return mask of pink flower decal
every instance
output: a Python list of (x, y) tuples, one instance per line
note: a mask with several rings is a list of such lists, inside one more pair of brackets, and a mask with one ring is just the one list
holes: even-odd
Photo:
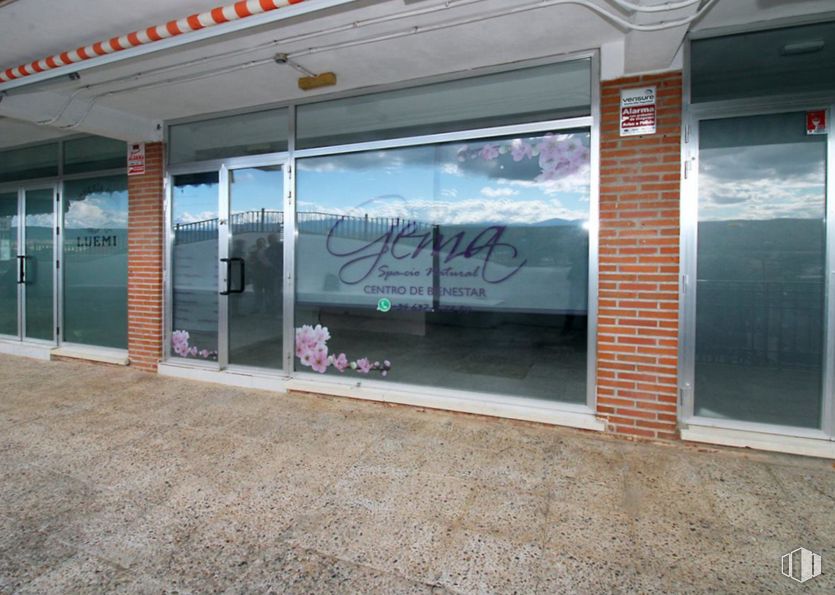
[(531, 159), (533, 155), (533, 146), (521, 139), (514, 139), (511, 144), (511, 154), (514, 161), (518, 162), (524, 159)]
[(198, 349), (198, 347), (189, 344), (190, 338), (189, 332), (184, 330), (175, 330), (172, 334), (171, 342), (174, 353), (181, 357), (200, 357), (204, 359), (217, 359), (217, 351), (212, 351), (205, 349)]
[(348, 369), (353, 370), (361, 374), (368, 374), (372, 371), (378, 371), (386, 377), (391, 368), (391, 362), (387, 360), (381, 363), (377, 361), (372, 363), (368, 358), (361, 358), (355, 361), (350, 361), (345, 353), (340, 353), (336, 356), (330, 355), (327, 343), (331, 338), (329, 330), (321, 325), (304, 325), (295, 329), (295, 353), (302, 366), (310, 368), (315, 372), (323, 374), (331, 366), (341, 373)]
[(325, 373), (329, 365), (329, 362), (326, 349), (315, 351), (312, 358), (310, 366), (313, 370), (319, 373)]
[(539, 155), (539, 162), (542, 172), (536, 179), (537, 182), (544, 182), (556, 180), (579, 171), (589, 161), (589, 151), (581, 142), (569, 135), (559, 136), (549, 133), (543, 139), (538, 147)]
[(172, 333), (172, 348), (176, 354), (182, 357), (187, 357), (189, 353), (189, 340), (190, 336), (187, 331), (178, 330)]
[(535, 182), (545, 182), (557, 180), (573, 174), (589, 164), (590, 155), (589, 150), (577, 136), (570, 134), (557, 135), (551, 132), (538, 139), (526, 139), (517, 138), (505, 143), (488, 143), (478, 148), (472, 149), (466, 145), (460, 146), (457, 151), (457, 160), (461, 162), (477, 159), (493, 161), (508, 153), (515, 162), (537, 159), (541, 172), (539, 176), (535, 178)]
[(349, 368), (349, 363), (347, 358), (344, 353), (340, 353), (337, 357), (333, 359), (332, 364), (340, 373), (344, 373), (345, 369)]
[(482, 159), (485, 160), (491, 161), (499, 157), (500, 153), (499, 149), (495, 144), (491, 144), (484, 145), (479, 154)]

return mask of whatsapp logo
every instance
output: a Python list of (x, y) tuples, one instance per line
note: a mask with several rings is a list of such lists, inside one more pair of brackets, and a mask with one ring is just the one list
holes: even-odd
[(387, 298), (380, 298), (377, 305), (377, 311), (381, 312), (386, 313), (390, 311), (392, 307), (391, 301)]

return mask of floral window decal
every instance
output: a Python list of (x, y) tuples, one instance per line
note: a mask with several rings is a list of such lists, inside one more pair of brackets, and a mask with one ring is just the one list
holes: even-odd
[(190, 345), (190, 335), (188, 331), (182, 330), (177, 330), (172, 333), (172, 348), (177, 355), (184, 358), (191, 357), (199, 357), (208, 360), (217, 360), (217, 351), (197, 348), (197, 346)]
[(373, 372), (379, 372), (384, 378), (391, 369), (391, 362), (387, 360), (381, 361), (372, 361), (365, 357), (354, 360), (350, 360), (344, 352), (337, 355), (329, 354), (327, 342), (331, 337), (328, 328), (320, 325), (304, 325), (295, 329), (295, 355), (304, 367), (309, 367), (314, 371), (324, 375), (330, 366), (342, 373), (349, 369), (359, 374), (369, 374)]
[(535, 179), (536, 183), (554, 181), (579, 171), (588, 165), (590, 157), (589, 148), (572, 134), (560, 134), (548, 133), (536, 142), (529, 142), (519, 138), (509, 141), (489, 142), (477, 148), (464, 145), (458, 149), (457, 158), (459, 162), (478, 159), (489, 162), (494, 162), (502, 155), (509, 154), (515, 163), (536, 160), (541, 173)]

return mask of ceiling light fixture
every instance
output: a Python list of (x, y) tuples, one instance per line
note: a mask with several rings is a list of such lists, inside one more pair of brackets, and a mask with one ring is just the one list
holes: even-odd
[(809, 40), (798, 42), (788, 43), (782, 46), (780, 53), (785, 56), (806, 54), (813, 53), (820, 51), (824, 48), (825, 44), (824, 40)]

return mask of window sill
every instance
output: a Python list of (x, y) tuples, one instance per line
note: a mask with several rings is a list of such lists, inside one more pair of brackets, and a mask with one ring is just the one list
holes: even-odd
[(781, 435), (742, 429), (734, 429), (696, 425), (691, 423), (688, 427), (681, 429), (681, 440), (733, 447), (745, 448), (823, 458), (835, 459), (835, 442), (825, 438), (821, 438)]
[(126, 366), (129, 364), (128, 354), (127, 350), (108, 348), (80, 345), (68, 345), (66, 344), (51, 351), (51, 356), (53, 357), (83, 360), (113, 365)]

